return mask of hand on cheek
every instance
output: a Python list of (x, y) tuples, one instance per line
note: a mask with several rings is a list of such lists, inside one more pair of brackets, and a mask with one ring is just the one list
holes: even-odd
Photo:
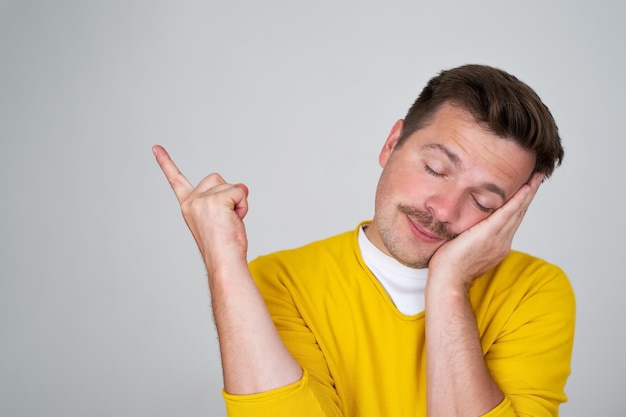
[(434, 278), (428, 281), (441, 284), (447, 283), (468, 288), (475, 278), (485, 273), (499, 263), (510, 251), (513, 238), (519, 226), (543, 179), (543, 175), (535, 173), (528, 184), (523, 185), (504, 205), (487, 218), (459, 235), (454, 239), (447, 242), (436, 251), (429, 263), (429, 274)]

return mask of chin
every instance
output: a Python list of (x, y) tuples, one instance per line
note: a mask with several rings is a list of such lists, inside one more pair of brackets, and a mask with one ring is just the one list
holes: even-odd
[(416, 269), (420, 269), (427, 268), (430, 261), (434, 253), (434, 252), (428, 255), (423, 256), (419, 257), (411, 256), (413, 254), (394, 254), (392, 251), (392, 256), (399, 262), (404, 265), (408, 267)]

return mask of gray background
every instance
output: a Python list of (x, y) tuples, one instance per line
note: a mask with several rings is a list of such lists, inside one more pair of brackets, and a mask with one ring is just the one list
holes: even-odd
[(515, 246), (563, 266), (578, 293), (578, 320), (572, 375), (567, 386), (570, 402), (561, 407), (562, 416), (623, 416), (624, 286), (621, 271), (625, 210), (623, 176), (625, 145), (623, 132), (626, 86), (624, 4), (617, 1), (575, 2), (430, 1), (205, 2), (197, 1), (0, 1), (0, 416), (224, 416), (218, 352), (202, 263), (171, 191), (153, 159), (150, 145), (161, 142), (193, 183), (215, 170), (229, 180), (249, 184), (251, 209), (246, 221), (250, 240), (250, 256), (300, 244), (349, 229), (372, 214), (374, 188), (380, 171), (376, 157), (395, 119), (401, 118), (425, 82), (441, 69), (466, 63), (486, 63), (507, 69), (534, 87), (551, 109), (560, 126), (566, 149), (565, 163), (543, 187), (516, 238)]

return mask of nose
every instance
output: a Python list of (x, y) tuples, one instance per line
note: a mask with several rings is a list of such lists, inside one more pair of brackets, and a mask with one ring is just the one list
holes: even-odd
[(427, 200), (426, 205), (428, 209), (437, 221), (451, 226), (457, 222), (460, 216), (461, 206), (461, 197), (460, 193), (448, 186), (447, 188), (433, 195)]

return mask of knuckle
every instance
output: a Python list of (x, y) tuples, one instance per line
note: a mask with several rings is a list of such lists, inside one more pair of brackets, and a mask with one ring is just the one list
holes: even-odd
[(209, 174), (209, 175), (207, 178), (212, 182), (219, 185), (220, 184), (224, 184), (225, 182), (225, 180), (219, 174), (214, 172), (214, 173)]

